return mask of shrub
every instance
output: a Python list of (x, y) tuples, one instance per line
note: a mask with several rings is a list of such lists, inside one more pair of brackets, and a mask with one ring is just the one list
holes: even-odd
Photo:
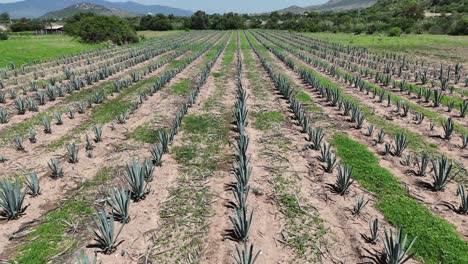
[(401, 36), (402, 32), (401, 28), (397, 27), (392, 27), (394, 28), (390, 28), (388, 32), (388, 36), (393, 37), (397, 36)]
[(4, 32), (0, 32), (0, 41), (3, 40), (8, 40), (9, 38), (8, 34)]

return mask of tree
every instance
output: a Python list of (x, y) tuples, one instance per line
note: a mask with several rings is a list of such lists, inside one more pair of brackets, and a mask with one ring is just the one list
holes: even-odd
[(120, 45), (138, 41), (138, 37), (135, 30), (131, 26), (127, 20), (113, 16), (111, 17), (107, 16), (89, 15), (82, 16), (76, 16), (73, 18), (74, 22), (68, 23), (65, 28), (65, 32), (71, 35), (80, 37), (84, 42), (95, 43), (106, 41), (111, 41), (116, 44)]
[(198, 11), (192, 15), (191, 18), (191, 28), (194, 29), (199, 30), (203, 30), (208, 29), (209, 23), (209, 19), (206, 13), (202, 11)]
[(2, 13), (0, 13), (0, 21), (9, 21), (10, 19), (10, 15), (6, 12)]

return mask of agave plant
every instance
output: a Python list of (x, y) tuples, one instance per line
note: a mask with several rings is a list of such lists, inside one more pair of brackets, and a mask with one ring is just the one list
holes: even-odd
[(143, 167), (137, 160), (133, 159), (132, 163), (126, 165), (126, 172), (125, 177), (130, 187), (131, 194), (131, 198), (136, 202), (144, 199), (149, 191), (147, 189), (147, 183), (145, 180), (145, 172)]
[(15, 99), (14, 104), (15, 109), (17, 110), (19, 115), (22, 115), (26, 113), (27, 105), (27, 103), (25, 99), (21, 97)]
[(97, 264), (97, 252), (95, 252), (95, 255), (93, 260), (89, 260), (91, 259), (85, 254), (84, 250), (81, 250), (80, 254), (76, 253), (74, 254), (75, 264)]
[(446, 185), (450, 179), (450, 175), (452, 168), (453, 164), (449, 161), (447, 157), (440, 157), (432, 161), (433, 169), (433, 186), (432, 186), (435, 191), (439, 191), (443, 189)]
[(407, 246), (407, 235), (402, 236), (402, 227), (400, 227), (394, 236), (391, 230), (384, 229), (385, 238), (384, 243), (384, 250), (382, 256), (384, 263), (395, 264), (402, 264), (408, 261), (414, 254), (408, 254), (413, 245), (418, 237), (413, 238), (413, 239)]
[(59, 178), (63, 177), (63, 169), (59, 164), (58, 160), (54, 158), (50, 160), (50, 164), (49, 162), (48, 165), (52, 172), (51, 177), (57, 179), (55, 178)]
[(97, 126), (94, 126), (93, 128), (94, 136), (95, 134), (94, 140), (96, 143), (101, 142), (102, 142), (102, 128)]
[(26, 189), (22, 192), (20, 188), (20, 184), (18, 178), (17, 178), (14, 185), (10, 180), (4, 180), (0, 182), (0, 208), (3, 210), (0, 213), (1, 216), (5, 217), (9, 220), (17, 219), (22, 215), (28, 206), (23, 207), (24, 199), (26, 195)]
[(254, 264), (256, 261), (261, 252), (262, 251), (258, 251), (254, 256), (254, 248), (253, 244), (251, 244), (249, 249), (247, 246), (247, 242), (243, 242), (243, 248), (239, 249), (236, 244), (236, 254), (234, 257), (235, 264)]
[(350, 186), (354, 181), (352, 178), (352, 168), (347, 166), (347, 164), (342, 165), (338, 166), (338, 172), (335, 184), (334, 183), (333, 188), (334, 192), (340, 195), (344, 195), (347, 191)]
[(159, 131), (157, 136), (158, 140), (158, 141), (161, 145), (164, 153), (166, 153), (168, 152), (169, 140), (169, 136), (166, 131)]
[(450, 118), (447, 119), (447, 120), (442, 123), (442, 124), (444, 131), (444, 139), (448, 140), (450, 139), (452, 134), (454, 130), (454, 123), (452, 119)]
[(378, 144), (382, 144), (384, 141), (385, 137), (385, 133), (383, 129), (381, 129), (378, 133), (377, 138), (377, 142)]
[(154, 170), (153, 161), (150, 159), (145, 159), (142, 166), (143, 167), (144, 177), (146, 182), (152, 182), (154, 177)]
[(457, 195), (460, 196), (461, 202), (459, 209), (458, 208), (459, 213), (464, 214), (468, 214), (468, 197), (465, 192), (464, 186), (460, 184), (458, 187), (457, 191)]
[(373, 125), (369, 125), (367, 128), (367, 132), (368, 130), (367, 136), (372, 137), (374, 130), (375, 127)]
[(235, 209), (235, 216), (229, 216), (229, 218), (233, 226), (233, 228), (229, 230), (228, 229), (227, 236), (228, 238), (236, 241), (247, 241), (250, 227), (252, 221), (253, 215), (253, 211), (250, 212), (250, 215), (247, 211), (247, 209), (248, 208), (244, 207), (239, 209)]
[(126, 189), (121, 189), (115, 188), (108, 192), (108, 197), (106, 202), (112, 209), (112, 213), (115, 219), (120, 222), (125, 224), (130, 221), (129, 210), (131, 195), (130, 190)]
[(37, 141), (36, 136), (36, 132), (34, 128), (29, 128), (29, 135), (28, 137), (30, 142), (32, 143), (36, 143)]
[(364, 201), (364, 197), (359, 197), (356, 201), (352, 211), (353, 216), (354, 215), (360, 215), (360, 213), (365, 206), (366, 206), (369, 201), (369, 200)]
[(63, 121), (61, 113), (57, 112), (56, 113), (55, 111), (54, 116), (56, 120), (56, 124), (58, 125), (62, 125), (63, 123)]
[(463, 134), (461, 137), (462, 141), (462, 145), (460, 147), (461, 149), (465, 149), (468, 145), (468, 134)]
[(8, 123), (9, 119), (9, 114), (7, 110), (0, 108), (0, 124), (3, 124)]
[(405, 134), (401, 133), (398, 133), (395, 137), (395, 143), (393, 146), (394, 152), (393, 150), (392, 155), (400, 157), (402, 156), (404, 150), (405, 150), (409, 143)]
[(15, 149), (18, 151), (25, 151), (24, 145), (23, 144), (23, 140), (22, 136), (15, 136), (14, 139)]
[(156, 166), (161, 166), (162, 164), (163, 148), (161, 144), (156, 144), (151, 147), (150, 152), (152, 156), (153, 164)]
[(26, 184), (29, 190), (29, 193), (27, 193), (33, 197), (35, 197), (41, 194), (39, 182), (39, 180), (36, 172), (32, 171), (33, 172), (30, 172), (28, 177), (26, 177)]
[(44, 133), (48, 134), (52, 133), (51, 125), (50, 121), (48, 117), (44, 117), (43, 122), (44, 129)]
[(416, 160), (416, 167), (417, 167), (414, 173), (415, 173), (416, 176), (426, 176), (426, 173), (428, 165), (430, 161), (430, 159), (428, 155), (424, 154), (419, 158), (416, 157), (415, 162)]
[(102, 253), (107, 254), (113, 253), (116, 249), (123, 241), (118, 241), (118, 238), (125, 225), (126, 224), (122, 224), (116, 235), (115, 233), (114, 218), (113, 214), (108, 217), (107, 218), (106, 211), (102, 210), (97, 212), (95, 216), (92, 218), (94, 225), (93, 227), (88, 226), (88, 230), (93, 234), (95, 243), (87, 246), (91, 248), (100, 248)]
[(310, 147), (311, 148), (315, 150), (319, 150), (321, 146), (322, 141), (324, 137), (324, 134), (322, 129), (318, 128), (309, 128), (307, 132), (308, 134), (308, 141), (311, 142)]
[(72, 143), (67, 146), (68, 155), (69, 155), (68, 161), (71, 163), (77, 163), (78, 161), (78, 148), (75, 143)]
[(368, 243), (375, 244), (376, 244), (379, 239), (379, 233), (378, 231), (379, 227), (379, 223), (377, 218), (371, 223), (369, 223), (370, 232), (370, 236), (366, 239)]
[(235, 202), (230, 202), (231, 207), (234, 208), (240, 209), (241, 208), (245, 208), (247, 205), (247, 198), (250, 190), (250, 186), (248, 185), (246, 186), (239, 182), (238, 182), (232, 187), (233, 197), (234, 195)]
[(68, 115), (69, 119), (74, 119), (75, 115), (74, 108), (70, 107), (68, 107), (67, 110)]

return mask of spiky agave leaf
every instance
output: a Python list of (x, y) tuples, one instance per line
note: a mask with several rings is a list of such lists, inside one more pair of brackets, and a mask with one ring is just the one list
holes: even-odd
[(51, 176), (53, 177), (51, 178), (59, 178), (63, 177), (63, 169), (59, 164), (58, 160), (54, 158), (50, 160), (50, 164), (49, 162), (48, 165), (52, 172)]
[(443, 189), (446, 185), (450, 179), (450, 175), (453, 165), (453, 163), (449, 161), (447, 157), (440, 157), (432, 161), (433, 169), (433, 188), (435, 191), (439, 191)]
[(75, 253), (74, 256), (75, 264), (97, 264), (97, 252), (95, 252), (95, 256), (94, 256), (93, 260), (89, 260), (91, 259), (85, 254), (84, 250), (81, 250), (80, 253)]
[(385, 263), (392, 264), (402, 264), (408, 261), (415, 253), (407, 255), (418, 237), (413, 238), (413, 239), (407, 246), (407, 237), (406, 233), (403, 237), (402, 232), (403, 228), (400, 227), (394, 237), (393, 231), (385, 229), (384, 232), (385, 236), (384, 245), (383, 258), (385, 261)]
[(126, 164), (126, 172), (125, 177), (130, 187), (131, 195), (132, 199), (136, 202), (144, 199), (148, 192), (147, 187), (147, 183), (145, 180), (145, 174), (143, 166), (137, 161), (133, 159), (131, 164)]
[(101, 210), (96, 212), (95, 216), (92, 217), (93, 223), (93, 227), (88, 226), (88, 230), (93, 234), (94, 238), (95, 244), (91, 244), (86, 247), (91, 248), (97, 248), (101, 249), (100, 253), (101, 252), (105, 254), (110, 254), (115, 251), (118, 246), (124, 241), (122, 240), (118, 242), (118, 238), (125, 225), (126, 224), (122, 224), (117, 234), (116, 235), (114, 231), (115, 227), (113, 214), (107, 217), (105, 210)]
[(131, 194), (130, 190), (126, 189), (121, 189), (115, 188), (110, 190), (106, 202), (111, 208), (115, 219), (116, 220), (122, 223), (127, 223), (130, 221), (129, 210)]
[(254, 247), (252, 243), (248, 249), (247, 244), (247, 242), (243, 242), (243, 248), (239, 249), (236, 244), (236, 255), (234, 256), (234, 260), (236, 264), (254, 264), (261, 253), (261, 251), (258, 251), (254, 256)]
[(250, 227), (252, 221), (253, 215), (253, 211), (250, 212), (250, 215), (247, 211), (247, 207), (236, 209), (238, 208), (234, 208), (235, 216), (229, 216), (229, 218), (233, 226), (232, 229), (228, 230), (227, 234), (226, 236), (230, 239), (237, 241), (247, 241)]
[(41, 194), (40, 186), (38, 177), (36, 172), (32, 171), (33, 172), (30, 172), (28, 177), (26, 177), (26, 184), (29, 190), (29, 195), (32, 195), (30, 196), (35, 197)]
[(464, 186), (460, 184), (458, 187), (457, 191), (457, 195), (460, 196), (461, 202), (459, 209), (459, 212), (462, 214), (468, 214), (468, 197), (465, 192)]
[(364, 197), (359, 197), (356, 201), (352, 211), (353, 215), (359, 215), (362, 210), (367, 204), (370, 201), (368, 200), (364, 201)]
[(2, 208), (0, 215), (5, 217), (9, 220), (17, 219), (21, 216), (29, 205), (24, 207), (23, 206), (24, 199), (26, 195), (26, 189), (22, 192), (20, 189), (20, 183), (17, 177), (14, 186), (10, 180), (4, 180), (0, 182), (0, 208)]
[(68, 161), (71, 163), (77, 163), (78, 161), (78, 148), (74, 142), (67, 146), (67, 149), (69, 157)]
[(336, 180), (335, 185), (333, 185), (333, 189), (336, 193), (340, 195), (344, 195), (347, 191), (350, 186), (354, 181), (352, 178), (352, 171), (353, 169), (346, 164), (338, 166), (338, 172)]
[(153, 164), (156, 166), (161, 166), (162, 164), (162, 158), (163, 154), (164, 154), (162, 145), (158, 143), (158, 144), (153, 145), (151, 149), (150, 148), (150, 152), (152, 156)]

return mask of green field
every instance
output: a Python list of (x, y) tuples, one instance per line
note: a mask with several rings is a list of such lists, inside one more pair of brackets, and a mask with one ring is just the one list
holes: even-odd
[(9, 40), (4, 41), (0, 41), (0, 68), (8, 65), (11, 61), (18, 65), (24, 64), (33, 61), (43, 61), (48, 59), (81, 52), (87, 50), (102, 47), (102, 44), (89, 44), (81, 43), (72, 37), (56, 35), (49, 35), (46, 36), (11, 37)]
[(404, 53), (412, 55), (426, 56), (435, 59), (440, 59), (453, 61), (454, 60), (465, 63), (468, 62), (468, 36), (427, 35), (403, 35), (399, 37), (392, 37), (377, 35), (359, 35), (343, 33), (302, 33), (304, 35), (329, 41), (361, 47), (383, 52), (393, 52)]

